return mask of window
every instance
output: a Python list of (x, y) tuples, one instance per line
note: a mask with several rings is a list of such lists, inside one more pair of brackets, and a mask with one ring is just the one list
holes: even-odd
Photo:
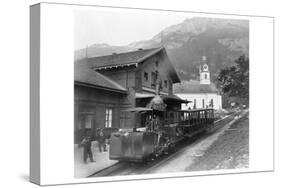
[(146, 72), (144, 72), (144, 79), (147, 83), (148, 79), (148, 73)]
[(125, 128), (130, 125), (130, 113), (123, 111), (127, 109), (125, 108), (121, 108), (120, 111), (120, 118), (119, 120), (120, 124), (120, 128)]
[(212, 98), (210, 102), (210, 107), (213, 108), (214, 107), (214, 103)]
[(168, 83), (167, 80), (164, 80), (164, 87), (167, 88), (168, 87)]
[(193, 108), (194, 109), (196, 109), (196, 99), (194, 99)]
[(92, 116), (88, 115), (86, 116), (85, 117), (85, 128), (87, 129), (91, 129), (92, 127)]
[(208, 77), (206, 73), (205, 75), (205, 79), (209, 78)]
[(157, 66), (158, 68), (159, 63), (157, 60), (155, 63), (156, 68)]
[(105, 123), (105, 127), (112, 127), (112, 108), (106, 108), (106, 114)]
[(82, 106), (81, 105), (80, 110), (78, 113), (77, 125), (77, 129), (83, 130), (81, 129), (94, 129), (95, 123), (95, 108), (93, 107), (86, 106)]
[(202, 108), (205, 108), (205, 102), (203, 98), (202, 101)]
[(80, 115), (78, 125), (78, 129), (91, 129), (93, 124), (93, 115), (89, 115), (81, 113), (80, 112), (79, 117)]
[(160, 87), (159, 85), (161, 91), (162, 87), (163, 89), (163, 84), (161, 79), (160, 81)]
[(151, 72), (151, 86), (155, 86), (156, 84), (156, 73), (155, 72)]

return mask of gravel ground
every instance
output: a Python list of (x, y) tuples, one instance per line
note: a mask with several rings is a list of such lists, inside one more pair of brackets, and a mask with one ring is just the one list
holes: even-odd
[(224, 134), (219, 137), (204, 153), (204, 155), (197, 158), (195, 160), (189, 167), (184, 170), (187, 171), (195, 171), (223, 169), (245, 168), (249, 167), (249, 123), (248, 114), (242, 118), (229, 127), (229, 129), (225, 130)]

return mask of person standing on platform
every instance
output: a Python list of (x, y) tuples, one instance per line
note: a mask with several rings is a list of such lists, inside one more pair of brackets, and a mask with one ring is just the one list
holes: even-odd
[(107, 151), (106, 146), (106, 137), (103, 131), (104, 130), (100, 130), (98, 134), (97, 141), (98, 141), (99, 151), (102, 152), (102, 147), (103, 149), (103, 151), (106, 152)]
[(87, 136), (82, 140), (81, 144), (83, 148), (83, 160), (86, 165), (87, 162), (88, 156), (91, 162), (96, 162), (93, 159), (92, 149), (91, 148), (92, 144), (91, 140), (91, 136)]

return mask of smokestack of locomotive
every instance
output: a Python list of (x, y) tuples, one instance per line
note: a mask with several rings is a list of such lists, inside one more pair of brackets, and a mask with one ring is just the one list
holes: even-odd
[(155, 94), (156, 94), (154, 98), (152, 99), (148, 105), (148, 108), (155, 109), (153, 110), (165, 111), (167, 105), (164, 102), (160, 95), (160, 85), (161, 81), (158, 75), (158, 71), (156, 69), (155, 74), (156, 72)]

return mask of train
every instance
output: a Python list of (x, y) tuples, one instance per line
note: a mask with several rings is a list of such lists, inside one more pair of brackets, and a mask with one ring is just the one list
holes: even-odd
[(127, 108), (126, 113), (134, 113), (140, 115), (141, 127), (135, 127), (131, 129), (121, 129), (116, 132), (113, 132), (110, 137), (110, 143), (109, 158), (113, 160), (135, 162), (141, 162), (157, 158), (174, 150), (177, 143), (186, 138), (191, 138), (198, 134), (203, 132), (214, 125), (214, 109), (210, 108), (204, 109), (180, 110), (166, 110), (165, 105), (158, 95), (158, 102), (153, 104), (148, 107), (139, 107), (128, 109)]

